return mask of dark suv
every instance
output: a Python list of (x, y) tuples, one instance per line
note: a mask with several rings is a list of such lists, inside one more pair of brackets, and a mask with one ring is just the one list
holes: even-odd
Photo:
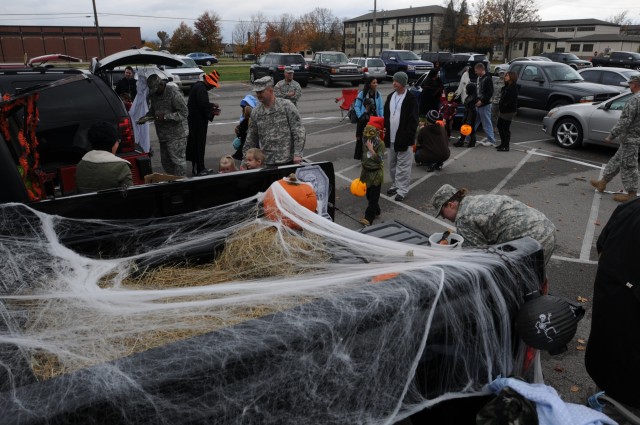
[(433, 68), (433, 63), (428, 61), (422, 60), (413, 51), (403, 50), (386, 50), (382, 52), (380, 57), (385, 64), (388, 77), (392, 77), (396, 72), (402, 71), (406, 73), (410, 81), (416, 81), (421, 75), (426, 74)]
[(302, 87), (306, 87), (308, 83), (309, 77), (308, 66), (302, 55), (298, 54), (284, 53), (268, 53), (259, 57), (256, 63), (252, 64), (250, 68), (250, 79), (252, 83), (257, 79), (267, 76), (271, 76), (276, 83), (284, 78), (284, 70), (286, 66), (291, 66), (294, 71), (294, 80), (298, 82)]
[(42, 169), (56, 187), (61, 179), (66, 179), (66, 187), (75, 189), (75, 166), (86, 152), (92, 149), (87, 137), (88, 130), (94, 122), (107, 121), (116, 125), (121, 143), (119, 147), (118, 155), (132, 162), (134, 182), (138, 184), (143, 182), (143, 176), (150, 171), (150, 163), (148, 155), (136, 150), (131, 120), (122, 101), (110, 87), (100, 78), (86, 71), (74, 69), (48, 68), (0, 69), (0, 92), (11, 94), (19, 93), (25, 89), (45, 85), (74, 76), (78, 77), (77, 81), (55, 86), (41, 92), (38, 99), (39, 121), (37, 129), (38, 149)]
[(592, 63), (586, 60), (579, 59), (579, 57), (572, 53), (554, 52), (548, 53), (543, 53), (539, 56), (545, 57), (550, 59), (554, 62), (558, 62), (563, 63), (571, 67), (576, 70), (585, 68), (592, 67)]

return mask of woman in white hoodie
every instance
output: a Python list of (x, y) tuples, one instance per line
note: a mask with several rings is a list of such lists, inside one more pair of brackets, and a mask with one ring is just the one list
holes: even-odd
[(463, 104), (467, 96), (466, 90), (466, 86), (470, 83), (469, 71), (470, 67), (469, 66), (465, 66), (462, 71), (461, 79), (459, 83), (458, 87), (455, 93), (455, 98), (461, 97), (460, 98)]
[(85, 154), (77, 166), (76, 175), (76, 184), (79, 192), (84, 193), (107, 189), (131, 186), (133, 183), (131, 169), (131, 163), (115, 155), (120, 143), (115, 126), (107, 122), (99, 122), (92, 125), (88, 132), (88, 139), (94, 149)]

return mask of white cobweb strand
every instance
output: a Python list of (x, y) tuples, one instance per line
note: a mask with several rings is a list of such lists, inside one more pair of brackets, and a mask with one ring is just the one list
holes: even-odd
[[(522, 288), (536, 288), (535, 276), (517, 275), (494, 255), (478, 253), (461, 261), (462, 251), (435, 249), (384, 240), (346, 229), (298, 205), (278, 184), (273, 185), (275, 201), (282, 214), (302, 228), (301, 232), (260, 217), (256, 199), (160, 221), (114, 222), (71, 220), (39, 213), (19, 205), (0, 206), (2, 263), (0, 267), (0, 314), (7, 324), (0, 327), (0, 366), (13, 388), (2, 388), (0, 403), (31, 417), (48, 417), (66, 398), (57, 393), (42, 401), (32, 392), (39, 384), (23, 377), (25, 359), (41, 352), (53, 357), (67, 376), (52, 383), (98, 392), (118, 406), (127, 398), (126, 422), (137, 423), (137, 415), (147, 417), (149, 403), (157, 416), (149, 423), (173, 423), (214, 415), (217, 423), (391, 423), (443, 399), (477, 394), (495, 376), (513, 374), (512, 337), (507, 317), (523, 290), (504, 290), (518, 279)], [(275, 260), (271, 267), (293, 269), (296, 274), (240, 280), (237, 270), (226, 270), (226, 282), (150, 289), (123, 284), (133, 271), (132, 265), (185, 251), (209, 240), (233, 240), (243, 229), (254, 228), (256, 233), (274, 228), (286, 258)], [(113, 362), (138, 351), (150, 336), (187, 332), (187, 339), (141, 362), (148, 369), (166, 370), (167, 365), (188, 363), (171, 372), (181, 381), (180, 369), (206, 358), (212, 361), (212, 377), (243, 359), (243, 350), (261, 350), (269, 367), (245, 378), (240, 385), (208, 382), (205, 390), (188, 400), (159, 395), (145, 388), (127, 362)], [(123, 256), (108, 259), (88, 258), (60, 242), (82, 227), (122, 233)], [(190, 344), (193, 335), (213, 333), (217, 343), (207, 344), (207, 335)], [(437, 376), (423, 375), (424, 363), (438, 372)], [(321, 262), (308, 253), (323, 253)], [(260, 311), (267, 315), (253, 324)], [(285, 409), (277, 399), (287, 400)], [(248, 212), (239, 215), (238, 207)]]

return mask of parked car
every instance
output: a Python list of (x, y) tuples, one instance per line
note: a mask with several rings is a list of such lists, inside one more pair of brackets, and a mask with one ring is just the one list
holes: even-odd
[(370, 58), (356, 57), (350, 59), (350, 62), (355, 64), (361, 67), (364, 74), (365, 79), (372, 77), (377, 79), (380, 84), (386, 79), (386, 70), (384, 62), (379, 58)]
[(470, 52), (468, 53), (457, 53), (453, 54), (453, 61), (449, 64), (444, 66), (443, 71), (441, 74), (441, 78), (443, 82), (454, 81), (459, 81), (465, 66), (469, 66), (469, 76), (471, 81), (474, 82), (478, 79), (474, 69), (476, 64), (481, 63), (484, 65), (487, 72), (490, 72), (490, 64), (486, 55), (477, 53)]
[(607, 56), (604, 55), (591, 58), (591, 63), (596, 67), (604, 66), (605, 67), (620, 67), (640, 70), (640, 53), (623, 51), (613, 51)]
[(441, 67), (455, 60), (454, 55), (450, 52), (424, 52), (420, 55), (420, 59), (431, 62), (434, 64), (439, 63)]
[(310, 77), (321, 80), (324, 86), (328, 87), (337, 82), (344, 82), (351, 83), (352, 86), (357, 86), (364, 80), (364, 75), (360, 66), (350, 62), (347, 57), (343, 52), (329, 51), (323, 51), (319, 52), (315, 52), (313, 58), (308, 64)]
[(505, 64), (496, 65), (493, 74), (497, 74), (502, 71), (507, 71), (509, 67), (513, 62), (524, 61), (542, 61), (551, 62), (551, 59), (541, 56), (528, 56), (526, 57), (518, 57), (513, 59), (509, 61)]
[(408, 76), (409, 81), (416, 81), (422, 74), (427, 74), (434, 66), (432, 62), (421, 60), (414, 52), (407, 50), (384, 50), (380, 57), (385, 64), (387, 76), (391, 79), (395, 73), (401, 71), (405, 72)]
[(628, 87), (628, 81), (632, 76), (640, 74), (640, 71), (625, 68), (607, 67), (596, 67), (594, 68), (589, 68), (578, 71), (585, 81), (600, 84), (614, 86), (617, 88), (624, 87)]
[(198, 67), (197, 63), (192, 59), (187, 56), (176, 56), (184, 63), (178, 67), (166, 66), (163, 68), (165, 72), (171, 76), (180, 89), (187, 93), (196, 82), (202, 80), (205, 73), (202, 69)]
[(309, 75), (308, 66), (303, 57), (297, 53), (267, 53), (259, 57), (256, 63), (252, 64), (249, 71), (250, 75), (250, 81), (253, 82), (257, 79), (267, 76), (271, 76), (276, 83), (284, 78), (284, 71), (285, 67), (289, 66), (294, 70), (294, 74), (293, 78), (303, 87), (308, 86)]
[(611, 99), (601, 102), (576, 104), (563, 106), (551, 109), (543, 119), (543, 131), (554, 138), (554, 142), (563, 148), (572, 149), (580, 148), (585, 143), (590, 143), (617, 146), (618, 142), (614, 139), (612, 143), (606, 144), (604, 140), (619, 119), (623, 108), (633, 95), (630, 91)]
[(573, 53), (553, 52), (549, 52), (547, 53), (541, 53), (540, 57), (541, 56), (546, 57), (550, 59), (555, 62), (563, 63), (571, 67), (576, 70), (586, 68), (592, 67), (593, 66), (591, 62), (586, 60), (581, 59)]
[(578, 72), (565, 64), (553, 62), (532, 61), (530, 62), (515, 62), (511, 64), (508, 70), (516, 73), (518, 77), (518, 106), (544, 110), (549, 110), (558, 106), (576, 103), (599, 102), (616, 96), (624, 90), (621, 86), (619, 90), (615, 87), (585, 82)]
[(255, 61), (256, 59), (256, 55), (254, 54), (245, 54), (242, 56), (242, 60), (245, 61)]
[(218, 59), (213, 55), (207, 53), (201, 52), (193, 52), (186, 55), (191, 58), (199, 65), (209, 66), (218, 63)]

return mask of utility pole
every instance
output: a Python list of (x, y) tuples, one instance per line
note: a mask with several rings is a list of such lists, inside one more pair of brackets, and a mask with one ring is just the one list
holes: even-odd
[(376, 16), (377, 0), (374, 0), (373, 20), (373, 57), (376, 57)]
[(104, 45), (104, 41), (102, 37), (101, 36), (101, 31), (99, 25), (97, 12), (95, 0), (92, 0), (93, 6), (94, 15), (96, 31), (97, 33), (97, 38), (100, 58), (104, 58), (105, 56)]

